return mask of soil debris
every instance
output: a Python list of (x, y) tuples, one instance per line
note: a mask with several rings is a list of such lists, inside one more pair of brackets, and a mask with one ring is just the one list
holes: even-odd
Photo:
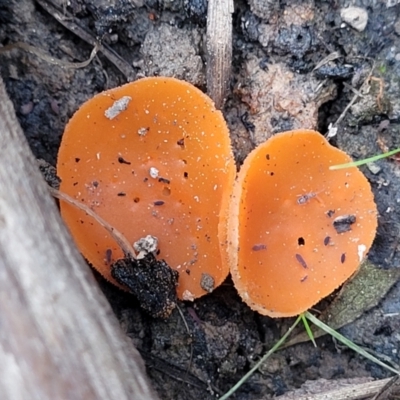
[(351, 225), (355, 223), (356, 219), (355, 215), (342, 215), (334, 219), (333, 224), (334, 227), (337, 233), (342, 233), (347, 232), (351, 230)]
[(359, 7), (347, 7), (349, 8), (344, 8), (340, 11), (340, 15), (343, 21), (353, 28), (360, 32), (364, 31), (366, 27), (368, 20), (368, 15), (367, 11), (363, 8)]
[(130, 290), (139, 301), (141, 307), (154, 318), (168, 318), (177, 305), (176, 289), (179, 274), (168, 266), (164, 260), (157, 260), (153, 254), (149, 253), (142, 258), (135, 260), (129, 257), (118, 260), (111, 266), (111, 273), (113, 278)]
[[(254, 144), (261, 144), (275, 133), (295, 129), (316, 129), (318, 116), (318, 110), (321, 104), (333, 98), (334, 91), (330, 85), (317, 90), (319, 83), (312, 75), (301, 75), (293, 72), (284, 65), (269, 63), (267, 69), (263, 70), (260, 66), (261, 59), (255, 58), (246, 62), (245, 67), (242, 72), (242, 79), (236, 88), (236, 92), (244, 103), (249, 106), (250, 114), (245, 119), (246, 128), (251, 136)], [(321, 91), (327, 94), (321, 96)]]

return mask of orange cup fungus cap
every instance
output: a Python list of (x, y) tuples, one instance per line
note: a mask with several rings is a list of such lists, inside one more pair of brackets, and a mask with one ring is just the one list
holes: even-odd
[[(190, 84), (173, 78), (157, 77), (143, 79), (99, 94), (81, 106), (69, 122), (65, 130), (58, 156), (57, 170), (62, 182), (59, 190), (84, 203), (117, 229), (132, 243), (148, 235), (158, 237), (159, 257), (180, 273), (177, 292), (180, 299), (192, 300), (210, 291), (225, 279), (229, 271), (226, 250), (222, 248), (226, 244), (229, 195), (235, 178), (235, 167), (228, 130), (222, 115), (207, 96)], [(84, 257), (108, 280), (119, 286), (110, 275), (110, 264), (123, 256), (123, 252), (103, 227), (83, 212), (67, 203), (61, 201), (61, 213)]]
[(243, 164), (234, 187), (229, 224), (229, 254), (233, 281), (241, 297), (255, 311), (273, 317), (288, 317), (300, 314), (334, 291), (355, 272), (367, 253), (373, 241), (377, 226), (377, 211), (369, 183), (362, 173), (355, 167), (338, 170), (329, 170), (330, 166), (353, 161), (346, 153), (332, 146), (318, 132), (307, 130), (297, 130), (278, 134), (251, 152)]

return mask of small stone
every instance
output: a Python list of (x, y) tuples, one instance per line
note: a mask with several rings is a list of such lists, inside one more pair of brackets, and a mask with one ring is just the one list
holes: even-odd
[(215, 285), (215, 281), (213, 277), (210, 275), (206, 273), (202, 273), (200, 284), (200, 285), (202, 288), (203, 289), (209, 293), (211, 293), (214, 289)]
[(386, 7), (389, 8), (393, 7), (400, 3), (400, 0), (386, 0)]
[(159, 174), (159, 170), (156, 168), (155, 167), (151, 167), (149, 170), (149, 175), (150, 173), (151, 178), (155, 179), (158, 178)]
[(25, 104), (23, 104), (20, 108), (20, 110), (21, 114), (26, 115), (27, 115), (32, 111), (34, 107), (34, 103), (33, 102), (29, 102)]
[(249, 0), (249, 2), (250, 8), (253, 13), (260, 18), (264, 19), (267, 21), (271, 19), (275, 11), (276, 13), (279, 8), (279, 3), (274, 0)]
[(157, 250), (158, 244), (158, 238), (150, 235), (148, 235), (145, 237), (140, 239), (133, 244), (133, 248), (134, 248), (137, 253), (138, 251), (137, 260), (142, 259), (146, 256), (151, 253), (153, 253)]
[(353, 28), (360, 32), (364, 30), (367, 24), (368, 20), (368, 14), (366, 10), (362, 8), (358, 7), (350, 7), (346, 8), (341, 8), (340, 15), (343, 21)]
[(145, 127), (141, 127), (138, 131), (138, 135), (141, 136), (145, 136), (148, 132), (149, 129)]
[(183, 293), (182, 299), (185, 301), (194, 301), (194, 296), (189, 290), (185, 290)]
[(379, 173), (381, 171), (381, 167), (377, 165), (377, 164), (373, 162), (370, 162), (366, 164), (370, 172), (375, 175)]

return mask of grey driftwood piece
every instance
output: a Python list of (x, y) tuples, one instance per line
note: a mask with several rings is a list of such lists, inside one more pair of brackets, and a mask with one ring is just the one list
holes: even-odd
[(2, 400), (52, 400), (56, 399), (91, 400), (150, 400), (157, 399), (146, 378), (144, 364), (139, 354), (122, 331), (108, 303), (99, 289), (89, 269), (75, 247), (61, 220), (58, 211), (36, 166), (35, 161), (16, 118), (14, 110), (0, 77), (0, 391)]
[(274, 399), (279, 400), (359, 400), (363, 399), (376, 400), (390, 399), (389, 395), (395, 393), (397, 377), (371, 381), (370, 378), (356, 378), (332, 380), (320, 379), (313, 381), (307, 381), (300, 389), (296, 389)]
[(207, 82), (207, 93), (215, 103), (217, 109), (221, 109), (224, 103), (229, 87), (231, 71), (232, 55), (232, 26), (233, 0), (208, 0), (206, 44), (207, 54), (206, 76)]

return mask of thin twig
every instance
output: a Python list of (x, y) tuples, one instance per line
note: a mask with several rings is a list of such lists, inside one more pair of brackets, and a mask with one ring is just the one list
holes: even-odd
[[(182, 320), (184, 324), (188, 334), (191, 339), (193, 338), (193, 336), (190, 330), (182, 310), (177, 303), (177, 308)], [(188, 365), (185, 373), (184, 380), (185, 380), (188, 374), (189, 374), (192, 367), (193, 355), (193, 344), (191, 341), (190, 346), (190, 356)]]
[(88, 215), (95, 219), (99, 224), (105, 228), (122, 249), (126, 255), (128, 255), (134, 259), (136, 259), (136, 254), (132, 246), (122, 233), (111, 225), (96, 213), (87, 206), (74, 199), (68, 195), (60, 191), (49, 186), (49, 190), (53, 197), (66, 202), (75, 207), (83, 211)]
[(33, 54), (45, 61), (51, 64), (59, 66), (63, 68), (71, 68), (76, 69), (83, 68), (89, 65), (99, 50), (99, 43), (96, 43), (92, 51), (88, 60), (81, 62), (74, 63), (58, 59), (54, 57), (49, 55), (41, 49), (23, 42), (15, 42), (0, 48), (0, 54), (17, 49), (23, 50)]
[(365, 86), (369, 81), (370, 80), (375, 67), (375, 63), (376, 62), (372, 61), (371, 69), (368, 75), (362, 84), (359, 90), (353, 97), (349, 103), (336, 121), (332, 126), (336, 128), (343, 119), (347, 113), (350, 108), (355, 102), (361, 94), (361, 92)]
[(337, 51), (331, 53), (323, 59), (314, 67), (313, 72), (317, 70), (331, 61), (333, 61), (341, 57), (341, 54)]
[[(76, 19), (73, 15), (60, 8), (50, 0), (34, 0), (45, 10), (62, 25), (71, 32), (90, 45), (95, 46), (99, 41), (94, 35), (81, 25), (80, 21)], [(111, 48), (103, 43), (99, 43), (99, 50), (122, 74), (126, 77), (127, 81), (133, 81), (136, 75), (131, 65)]]

